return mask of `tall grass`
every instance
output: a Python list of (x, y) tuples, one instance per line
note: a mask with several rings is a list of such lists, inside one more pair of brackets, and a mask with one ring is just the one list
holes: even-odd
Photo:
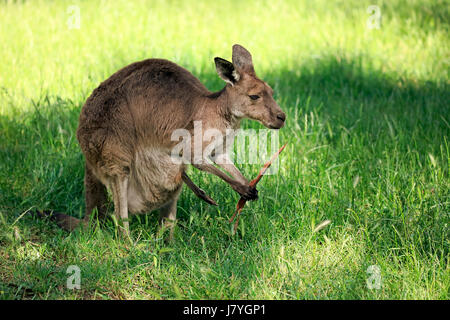
[[(0, 80), (0, 297), (8, 299), (136, 298), (165, 299), (183, 298), (234, 299), (449, 299), (449, 131), (450, 127), (449, 92), (449, 7), (446, 1), (414, 1), (233, 1), (223, 2), (195, 1), (7, 1), (0, 4), (1, 65)], [(50, 208), (77, 216), (83, 214), (83, 158), (75, 137), (79, 111), (90, 92), (116, 70), (132, 62), (152, 57), (167, 58), (189, 69), (211, 90), (220, 90), (224, 84), (214, 71), (213, 57), (231, 58), (231, 45), (238, 42), (251, 50), (257, 74), (274, 88), (277, 101), (287, 113), (287, 126), (280, 131), (280, 141), (290, 143), (281, 156), (280, 174), (266, 177), (260, 184), (260, 200), (247, 205), (236, 235), (232, 236), (228, 220), (238, 196), (218, 178), (189, 169), (194, 180), (220, 204), (213, 208), (199, 201), (189, 190), (184, 190), (178, 204), (178, 223), (175, 243), (166, 246), (156, 235), (156, 213), (135, 217), (131, 222), (133, 245), (116, 238), (112, 221), (91, 231), (65, 233), (48, 222), (34, 219), (27, 211), (31, 208)], [(81, 291), (66, 289), (67, 266), (78, 265), (82, 271)], [(380, 29), (367, 28), (368, 5), (379, 5), (382, 17)], [(366, 282), (371, 264), (381, 268), (381, 289), (369, 289)], [(74, 13), (68, 9), (74, 5), (80, 9), (80, 29), (70, 29), (67, 23)], [(249, 179), (257, 174), (259, 166), (247, 165), (240, 167)], [(332, 223), (322, 230), (314, 232), (316, 226), (328, 218)], [(261, 128), (258, 124), (246, 121), (244, 127)]]

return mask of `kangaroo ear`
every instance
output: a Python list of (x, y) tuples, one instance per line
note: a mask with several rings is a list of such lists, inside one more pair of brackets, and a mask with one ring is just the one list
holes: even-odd
[(244, 72), (253, 75), (255, 74), (252, 59), (250, 52), (240, 45), (238, 44), (234, 44), (232, 50), (232, 61), (238, 72)]
[(232, 85), (233, 85), (238, 81), (239, 81), (240, 77), (238, 73), (235, 69), (232, 63), (224, 59), (217, 57), (214, 59), (215, 63), (217, 72), (221, 79)]

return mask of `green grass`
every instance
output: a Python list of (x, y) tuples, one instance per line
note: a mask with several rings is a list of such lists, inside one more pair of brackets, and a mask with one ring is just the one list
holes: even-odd
[[(183, 1), (1, 1), (0, 6), (1, 65), (0, 76), (0, 297), (4, 299), (178, 299), (449, 299), (450, 276), (449, 261), (449, 169), (450, 158), (449, 21), (449, 1), (322, 1), (219, 1), (215, 2)], [(239, 197), (219, 179), (190, 169), (192, 178), (220, 204), (213, 208), (199, 200), (185, 187), (178, 204), (178, 223), (175, 243), (166, 245), (156, 237), (157, 213), (132, 218), (131, 224), (133, 244), (117, 239), (112, 221), (94, 230), (65, 233), (49, 222), (34, 219), (27, 210), (50, 208), (77, 216), (84, 214), (83, 179), (84, 160), (75, 137), (80, 108), (94, 88), (116, 70), (132, 62), (152, 57), (167, 58), (189, 69), (211, 90), (220, 90), (223, 84), (214, 71), (213, 57), (231, 58), (231, 45), (240, 43), (252, 51), (256, 73), (274, 87), (277, 101), (288, 114), (287, 126), (280, 131), (280, 141), (290, 143), (281, 156), (280, 174), (265, 177), (259, 185), (260, 200), (247, 205), (236, 235), (232, 236), (228, 220)], [(81, 291), (66, 289), (67, 266), (78, 265), (82, 273)], [(382, 16), (381, 29), (367, 29), (368, 5), (379, 5)], [(382, 289), (367, 289), (368, 266), (376, 265), (381, 269)], [(80, 6), (81, 29), (67, 28), (68, 7), (74, 4)], [(249, 179), (257, 174), (259, 165), (242, 165), (242, 170)], [(314, 227), (328, 218), (332, 223), (316, 233)], [(243, 127), (262, 128), (259, 124), (246, 121)]]

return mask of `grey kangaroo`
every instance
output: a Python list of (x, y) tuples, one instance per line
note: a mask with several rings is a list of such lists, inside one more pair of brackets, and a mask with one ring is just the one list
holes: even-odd
[[(273, 90), (255, 75), (251, 54), (237, 43), (232, 50), (232, 62), (216, 57), (215, 64), (218, 75), (226, 82), (226, 86), (218, 92), (211, 92), (187, 70), (169, 61), (160, 59), (150, 59), (130, 64), (115, 73), (95, 89), (82, 108), (77, 131), (77, 137), (86, 160), (84, 181), (86, 205), (85, 218), (79, 219), (60, 213), (51, 214), (59, 226), (70, 231), (82, 224), (87, 225), (95, 207), (99, 218), (106, 217), (107, 188), (110, 189), (114, 203), (114, 212), (122, 234), (129, 235), (128, 215), (160, 209), (160, 225), (169, 228), (171, 238), (176, 217), (177, 201), (184, 182), (199, 197), (211, 204), (216, 203), (191, 181), (185, 172), (187, 163), (175, 163), (171, 157), (171, 150), (178, 142), (171, 139), (173, 131), (181, 128), (193, 132), (193, 121), (201, 121), (203, 129), (214, 128), (226, 135), (227, 129), (239, 129), (241, 119), (248, 118), (259, 121), (268, 128), (279, 129), (284, 125), (286, 116), (273, 98)], [(191, 161), (195, 168), (218, 176), (248, 201), (257, 199), (257, 190), (249, 186), (249, 182), (230, 161), (213, 162), (219, 157), (227, 158), (227, 154), (206, 155), (204, 161)]]

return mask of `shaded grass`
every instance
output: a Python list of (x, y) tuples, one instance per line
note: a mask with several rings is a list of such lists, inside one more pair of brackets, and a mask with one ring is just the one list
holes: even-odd
[[(55, 28), (53, 37), (47, 27), (38, 25), (32, 37), (43, 41), (34, 54), (16, 52), (25, 37), (17, 37), (5, 51), (7, 56), (30, 57), (15, 67), (30, 72), (19, 80), (19, 72), (1, 80), (3, 90), (0, 111), (0, 290), (2, 298), (172, 299), (176, 298), (243, 299), (448, 299), (449, 285), (448, 249), (449, 245), (449, 135), (448, 43), (441, 38), (448, 31), (447, 14), (440, 2), (414, 1), (410, 6), (402, 6), (403, 2), (380, 2), (384, 15), (383, 27), (368, 39), (363, 38), (366, 6), (347, 1), (330, 4), (318, 1), (313, 3), (277, 3), (277, 12), (284, 23), (262, 23), (267, 15), (263, 4), (223, 4), (224, 16), (228, 7), (239, 8), (237, 22), (251, 11), (256, 13), (241, 36), (231, 29), (227, 19), (212, 15), (196, 22), (190, 19), (218, 9), (214, 4), (200, 4), (192, 9), (151, 2), (153, 20), (166, 9), (182, 19), (176, 23), (193, 28), (192, 39), (180, 41), (186, 33), (170, 27), (162, 35), (150, 28), (155, 37), (149, 51), (131, 37), (148, 23), (144, 14), (133, 10), (135, 5), (118, 4), (123, 15), (81, 1), (82, 12), (89, 17), (106, 10), (103, 22), (112, 29), (99, 33), (98, 48), (90, 47), (94, 39), (82, 36), (83, 29), (72, 33), (79, 43), (74, 52), (52, 51), (46, 53), (65, 62), (64, 69), (53, 61), (40, 62), (49, 46), (68, 45), (63, 38), (67, 31)], [(224, 86), (214, 72), (211, 57), (219, 52), (229, 59), (230, 44), (242, 40), (250, 44), (258, 74), (274, 88), (277, 100), (288, 115), (287, 126), (280, 131), (280, 141), (290, 143), (282, 155), (279, 174), (265, 177), (260, 186), (260, 200), (246, 206), (237, 235), (233, 237), (228, 221), (238, 197), (218, 179), (191, 169), (193, 179), (220, 204), (216, 208), (200, 202), (189, 190), (184, 189), (178, 205), (178, 223), (175, 243), (167, 246), (155, 236), (156, 214), (133, 217), (131, 223), (133, 245), (117, 239), (112, 220), (97, 229), (66, 234), (47, 221), (36, 220), (25, 211), (31, 208), (50, 208), (77, 216), (83, 214), (83, 160), (75, 136), (79, 112), (90, 90), (117, 68), (137, 59), (157, 55), (171, 59), (189, 68), (213, 91)], [(12, 16), (41, 18), (63, 6), (43, 4), (44, 9), (31, 14), (34, 3), (7, 7)], [(79, 292), (66, 289), (68, 265), (78, 265), (82, 271), (82, 288)], [(381, 290), (369, 290), (366, 285), (370, 264), (381, 268), (382, 284)], [(123, 16), (144, 22), (136, 31), (126, 25)], [(247, 177), (255, 176), (259, 165), (245, 165), (241, 168)], [(314, 233), (314, 228), (326, 218), (333, 222), (323, 230)], [(124, 43), (107, 41), (115, 30)], [(160, 29), (177, 19), (158, 19)], [(260, 124), (244, 121), (245, 128), (261, 128)], [(53, 73), (47, 70), (65, 71), (71, 80)], [(267, 36), (268, 43), (258, 40), (252, 33)], [(13, 34), (26, 27), (26, 22), (13, 30)], [(98, 27), (98, 21), (85, 22), (93, 28)], [(3, 72), (11, 71), (11, 66), (1, 65)]]

